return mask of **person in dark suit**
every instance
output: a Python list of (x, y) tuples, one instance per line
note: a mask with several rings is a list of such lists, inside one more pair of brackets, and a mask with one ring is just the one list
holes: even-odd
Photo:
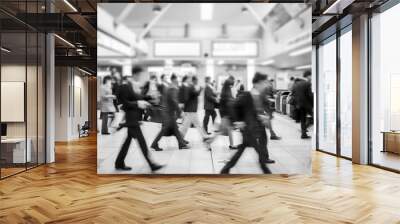
[(140, 127), (140, 121), (142, 117), (142, 110), (147, 108), (151, 105), (145, 99), (141, 93), (140, 85), (138, 81), (142, 72), (143, 71), (141, 67), (133, 67), (132, 70), (132, 76), (129, 81), (121, 86), (120, 92), (120, 96), (122, 107), (126, 114), (126, 121), (125, 125), (128, 129), (127, 137), (120, 150), (115, 162), (115, 168), (118, 170), (131, 170), (131, 167), (126, 166), (124, 161), (128, 151), (132, 138), (135, 138), (138, 142), (142, 152), (146, 160), (150, 167), (152, 172), (156, 171), (162, 168), (162, 166), (155, 163), (150, 159), (146, 142)]
[(216, 133), (207, 143), (210, 151), (211, 149), (211, 143), (215, 141), (216, 138), (220, 135), (226, 136), (226, 134), (229, 138), (229, 149), (234, 150), (238, 149), (238, 147), (233, 145), (233, 137), (232, 130), (233, 132), (232, 119), (232, 108), (234, 100), (233, 96), (232, 95), (232, 90), (234, 82), (234, 78), (235, 77), (231, 76), (225, 80), (221, 91), (219, 108), (221, 119), (220, 125)]
[(116, 68), (113, 68), (111, 72), (111, 76), (113, 80), (112, 87), (112, 94), (117, 97), (113, 100), (113, 103), (116, 110), (116, 112), (119, 112), (119, 107), (120, 103), (118, 95), (119, 95), (119, 90), (122, 83), (122, 77), (121, 73), (118, 72)]
[(224, 82), (222, 88), (220, 98), (220, 105), (219, 110), (221, 118), (221, 126), (223, 126), (224, 127), (229, 138), (229, 149), (235, 150), (239, 148), (235, 145), (234, 147), (233, 137), (232, 130), (233, 132), (232, 121), (232, 114), (233, 108), (234, 98), (232, 94), (232, 89), (234, 85), (235, 80), (233, 76), (229, 76)]
[(208, 131), (208, 125), (210, 116), (211, 116), (213, 124), (214, 124), (216, 116), (217, 116), (216, 113), (215, 108), (218, 101), (216, 91), (215, 93), (214, 88), (211, 83), (211, 77), (206, 77), (205, 80), (204, 100), (204, 105), (205, 113), (203, 121), (203, 127), (207, 134), (211, 134)]
[(178, 98), (180, 107), (183, 109), (189, 87), (190, 86), (189, 77), (186, 75), (182, 77), (181, 84), (179, 87), (179, 91)]
[(193, 76), (190, 85), (187, 86), (185, 91), (184, 100), (184, 109), (183, 107), (184, 114), (181, 131), (183, 137), (185, 137), (188, 130), (191, 126), (192, 125), (198, 130), (204, 141), (208, 139), (207, 135), (205, 131), (200, 125), (200, 124), (197, 113), (198, 107), (198, 98), (202, 89), (198, 84), (198, 80), (196, 76)]
[(239, 88), (238, 89), (236, 94), (236, 98), (238, 98), (242, 92), (243, 93), (245, 90), (245, 88), (243, 84), (240, 84)]
[(307, 115), (312, 115), (313, 107), (313, 96), (311, 88), (311, 73), (310, 71), (306, 71), (303, 75), (304, 79), (298, 81), (293, 85), (292, 92), (292, 97), (294, 98), (294, 102), (295, 108), (297, 114), (296, 118), (300, 121), (301, 125), (301, 138), (304, 139), (310, 138), (310, 137), (307, 133), (307, 129), (309, 125), (307, 121)]
[(265, 129), (265, 125), (268, 121), (269, 117), (265, 114), (263, 102), (264, 96), (262, 94), (268, 84), (267, 76), (260, 73), (256, 73), (253, 78), (253, 88), (250, 92), (246, 91), (241, 94), (234, 104), (234, 125), (242, 130), (243, 142), (239, 147), (237, 151), (226, 165), (221, 169), (221, 174), (228, 174), (230, 170), (237, 162), (247, 147), (253, 147), (259, 155), (259, 161), (260, 167), (264, 173), (272, 173), (266, 165), (266, 163), (273, 163), (276, 161), (270, 160), (267, 148), (267, 138)]
[(162, 96), (165, 91), (166, 93), (166, 89), (167, 90), (169, 86), (169, 82), (168, 82), (165, 74), (162, 74), (161, 77), (161, 82), (159, 86), (159, 91), (163, 94), (161, 94)]
[(144, 121), (148, 121), (150, 120), (154, 122), (159, 120), (159, 114), (157, 114), (156, 106), (160, 105), (161, 97), (161, 87), (162, 86), (157, 83), (157, 76), (155, 75), (151, 75), (149, 80), (146, 82), (142, 88), (142, 95), (147, 96), (152, 100), (150, 101), (153, 106), (153, 107), (148, 108), (144, 111), (143, 120)]
[(176, 121), (181, 110), (178, 103), (178, 81), (177, 76), (173, 74), (171, 77), (171, 82), (170, 87), (163, 92), (164, 98), (162, 102), (162, 117), (163, 121), (162, 123), (162, 127), (160, 131), (152, 143), (151, 147), (157, 151), (162, 151), (163, 149), (159, 147), (158, 143), (160, 139), (164, 136), (168, 136), (172, 135), (176, 137), (177, 141), (178, 141), (179, 149), (187, 149), (188, 147), (184, 140), (179, 131), (178, 126)]
[(273, 140), (279, 140), (282, 138), (278, 136), (277, 135), (273, 128), (272, 123), (273, 115), (273, 111), (271, 107), (271, 103), (269, 100), (270, 98), (274, 99), (274, 93), (275, 91), (271, 81), (268, 81), (268, 84), (266, 88), (265, 89), (265, 93), (263, 94), (265, 97), (264, 101), (265, 105), (265, 110), (269, 116), (270, 117), (270, 121), (267, 125), (267, 129), (269, 129), (270, 133), (270, 139)]
[[(170, 84), (169, 82), (168, 82), (165, 74), (162, 74), (161, 77), (161, 82), (158, 86), (158, 89), (161, 95), (160, 98), (160, 105), (163, 106), (164, 104), (164, 100), (166, 99), (166, 95), (168, 88), (169, 90)], [(177, 75), (171, 74), (175, 76)]]

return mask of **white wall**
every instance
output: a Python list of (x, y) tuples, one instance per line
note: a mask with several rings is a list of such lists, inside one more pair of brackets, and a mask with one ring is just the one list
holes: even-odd
[(79, 70), (71, 67), (56, 67), (55, 100), (55, 141), (69, 141), (78, 138), (78, 125), (83, 125), (84, 121), (88, 121), (88, 78), (84, 76)]
[[(32, 161), (36, 162), (36, 158), (38, 158), (40, 163), (44, 163), (45, 145), (44, 136), (45, 138), (45, 132), (44, 128), (45, 124), (44, 107), (44, 95), (45, 91), (43, 87), (44, 86), (42, 68), (40, 67), (22, 64), (3, 64), (1, 67), (1, 82), (23, 82), (25, 86), (16, 93), (14, 94), (22, 94), (22, 104), (19, 108), (3, 107), (1, 109), (3, 113), (16, 113), (15, 109), (20, 115), (22, 112), (22, 118), (26, 112), (26, 119), (24, 118), (18, 122), (7, 122), (7, 137), (14, 138), (24, 138), (26, 135), (29, 140), (31, 151)], [(3, 92), (6, 89), (2, 89), (2, 93), (2, 98), (12, 93)], [(26, 89), (26, 97), (24, 97), (24, 92)]]

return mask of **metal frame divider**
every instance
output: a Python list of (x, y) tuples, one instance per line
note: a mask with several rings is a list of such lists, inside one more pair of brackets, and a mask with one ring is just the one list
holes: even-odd
[(373, 163), (373, 152), (372, 129), (372, 89), (373, 91), (372, 84), (372, 55), (373, 51), (372, 44), (372, 23), (371, 21), (373, 17), (373, 13), (376, 12), (381, 13), (400, 3), (400, 0), (390, 0), (385, 3), (376, 9), (370, 10), (369, 9), (368, 13), (367, 28), (368, 26), (367, 35), (367, 42), (368, 48), (367, 59), (368, 69), (367, 67), (368, 96), (367, 94), (368, 120), (367, 129), (368, 135), (368, 162), (367, 160), (368, 165), (375, 167), (392, 172), (396, 173), (400, 173), (400, 170), (399, 170)]
[[(341, 109), (340, 105), (341, 101), (341, 96), (340, 92), (341, 90), (340, 86), (341, 76), (341, 70), (340, 43), (340, 39), (343, 30), (345, 30), (348, 26), (345, 27), (340, 30), (338, 26), (334, 40), (331, 41), (336, 41), (336, 153), (329, 152), (319, 148), (319, 94), (320, 90), (319, 81), (319, 53), (318, 49), (320, 44), (317, 44), (316, 51), (316, 82), (317, 89), (316, 98), (317, 98), (316, 103), (316, 144), (316, 150), (321, 152), (341, 158), (346, 159), (351, 161), (352, 158), (342, 155), (341, 150)], [(331, 38), (330, 36), (324, 40)], [(325, 40), (321, 41), (322, 42)]]
[(316, 70), (315, 75), (316, 75), (315, 80), (316, 86), (315, 91), (316, 89), (315, 98), (316, 98), (315, 103), (315, 125), (315, 132), (316, 130), (315, 137), (316, 137), (315, 141), (316, 150), (319, 150), (319, 102), (319, 79), (319, 62), (318, 64), (319, 58), (319, 44), (317, 44), (315, 50), (316, 48), (316, 53), (315, 51), (316, 57), (316, 67), (315, 65)]
[(337, 156), (341, 157), (341, 104), (341, 90), (340, 86), (341, 82), (341, 67), (340, 60), (341, 62), (340, 51), (340, 44), (341, 30), (337, 28), (336, 35), (336, 152)]
[[(37, 147), (38, 146), (39, 122), (38, 103), (38, 78), (39, 70), (38, 72), (39, 58), (39, 44), (38, 46), (39, 38), (39, 30), (36, 29), (30, 26), (26, 23), (25, 23), (25, 78), (24, 97), (25, 95), (24, 103), (25, 109), (24, 113), (25, 125), (25, 169), (14, 173), (7, 176), (2, 177), (1, 166), (0, 169), (0, 180), (2, 180), (27, 171), (27, 170), (38, 167), (47, 163), (47, 142), (46, 138), (47, 134), (47, 110), (46, 112), (47, 104), (47, 83), (46, 79), (48, 74), (47, 69), (47, 32), (44, 32), (44, 56), (43, 54), (44, 62), (43, 76), (44, 84), (44, 131), (44, 137), (43, 135), (44, 143), (44, 162), (39, 164), (39, 151), (38, 147), (37, 148), (37, 158), (36, 165), (28, 168), (27, 161), (27, 125), (27, 75), (28, 71), (27, 67), (28, 59), (28, 28), (32, 29), (36, 32), (37, 40), (37, 47), (36, 45), (37, 53), (37, 63), (36, 74), (37, 82), (36, 84), (37, 88), (36, 92), (37, 98), (37, 123), (37, 131), (36, 136), (37, 140)], [(0, 47), (2, 42), (2, 32), (0, 32)], [(27, 12), (27, 1), (25, 0), (25, 12)], [(1, 67), (1, 62), (2, 57), (0, 52), (0, 69)], [(0, 145), (0, 159), (1, 157), (1, 143)], [(0, 70), (0, 83), (1, 81), (1, 68)], [(47, 13), (48, 7), (45, 8)], [(1, 122), (1, 114), (0, 116), (0, 124)], [(38, 10), (38, 4), (37, 5), (37, 12)], [(40, 2), (37, 0), (36, 3)], [(27, 14), (24, 15), (27, 17)], [(1, 84), (0, 89), (1, 91)]]

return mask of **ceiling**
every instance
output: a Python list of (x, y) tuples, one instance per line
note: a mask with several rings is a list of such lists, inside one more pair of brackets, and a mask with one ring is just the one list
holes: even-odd
[[(271, 12), (279, 4), (275, 3), (250, 3), (251, 10), (244, 10), (246, 5), (243, 3), (214, 3), (214, 8), (213, 19), (209, 21), (204, 21), (200, 19), (200, 3), (153, 3), (139, 4), (137, 3), (129, 15), (121, 22), (133, 30), (137, 29), (142, 30), (157, 17), (158, 13), (153, 11), (153, 7), (161, 7), (161, 11), (171, 4), (169, 8), (151, 30), (160, 27), (183, 27), (186, 23), (193, 28), (202, 27), (211, 28), (209, 27), (219, 28), (223, 26), (243, 27), (243, 31), (234, 28), (234, 32), (247, 32), (245, 27), (260, 27), (260, 20), (267, 24), (278, 21), (282, 15), (278, 9), (277, 13)], [(51, 2), (55, 9), (55, 12), (61, 14), (60, 20), (53, 24), (51, 28), (60, 36), (72, 43), (83, 43), (84, 54), (94, 57), (94, 63), (96, 58), (96, 35), (88, 29), (88, 25), (96, 29), (96, 3), (102, 3), (105, 5), (108, 12), (116, 18), (126, 9), (126, 4), (122, 3), (103, 3), (113, 1), (109, 0), (68, 0), (78, 11), (77, 13), (62, 0), (52, 0)], [(16, 15), (27, 11), (31, 13), (41, 14), (45, 14), (44, 0), (39, 0), (25, 5), (23, 1), (1, 0), (0, 4), (0, 8), (6, 9)], [(68, 45), (56, 37), (56, 54), (62, 56), (79, 56), (68, 48)], [(279, 61), (275, 66), (282, 67), (293, 65), (307, 57), (300, 57), (296, 62), (295, 58), (284, 58), (284, 55), (278, 55)], [(292, 4), (284, 6), (285, 12), (294, 18), (299, 11), (299, 8)], [(246, 59), (241, 61), (231, 62), (240, 64), (246, 63)], [(68, 26), (72, 30), (65, 30)], [(133, 0), (125, 2), (135, 2)], [(70, 16), (79, 17), (78, 19)]]
[[(242, 8), (244, 8), (246, 4), (234, 3), (223, 3), (213, 4), (213, 16), (212, 20), (208, 21), (201, 20), (200, 11), (200, 3), (171, 3), (170, 6), (163, 15), (161, 19), (157, 22), (157, 26), (183, 26), (185, 23), (193, 26), (220, 26), (224, 24), (239, 26), (259, 25), (257, 21), (249, 11), (242, 12)], [(165, 10), (169, 4), (165, 3), (156, 4), (154, 3), (146, 3), (141, 4), (136, 4), (128, 16), (122, 22), (129, 27), (142, 27), (156, 17), (157, 13), (153, 11), (153, 7), (159, 7), (163, 10)], [(126, 3), (113, 3), (111, 4), (104, 4), (106, 10), (115, 17), (119, 16), (126, 6)], [(264, 17), (275, 4), (266, 4), (252, 3), (250, 5), (257, 13), (261, 18)]]
[[(218, 38), (222, 36), (226, 39), (247, 38), (256, 38), (262, 40), (264, 32), (260, 32), (255, 29), (249, 29), (249, 27), (255, 27), (261, 30), (260, 22), (267, 26), (274, 25), (275, 32), (306, 10), (308, 6), (301, 4), (251, 3), (250, 4), (240, 3), (213, 3), (213, 19), (206, 21), (201, 19), (201, 3), (148, 3), (144, 4), (136, 3), (130, 3), (131, 8), (125, 3), (106, 3), (98, 5), (117, 20), (121, 15), (128, 11), (127, 16), (120, 22), (129, 28), (137, 34), (141, 34), (148, 24), (152, 25), (149, 33), (152, 35), (146, 35), (145, 38), (170, 39), (168, 38), (181, 39), (187, 38), (184, 34), (184, 26), (190, 26), (190, 38), (196, 38), (203, 39), (205, 35), (200, 32), (207, 32), (211, 39)], [(281, 68), (288, 68), (311, 63), (311, 56), (288, 57), (288, 52), (283, 52), (274, 58), (276, 62), (274, 66)], [(145, 59), (140, 63), (163, 65), (163, 60)], [(225, 60), (228, 63), (247, 64), (247, 58), (236, 61)], [(228, 35), (221, 35), (222, 30), (222, 26), (227, 26)], [(260, 63), (266, 59), (261, 58), (255, 62)], [(119, 61), (115, 57), (109, 61)], [(152, 24), (158, 16), (159, 20)], [(281, 20), (284, 16), (288, 20)], [(154, 8), (159, 8), (159, 11), (155, 11)], [(237, 27), (237, 29), (232, 29), (232, 27)], [(201, 59), (203, 64), (205, 59)], [(244, 33), (248, 33), (247, 37)]]

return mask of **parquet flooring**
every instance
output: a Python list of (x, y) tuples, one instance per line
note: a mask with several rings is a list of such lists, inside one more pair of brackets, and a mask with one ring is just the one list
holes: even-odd
[(247, 175), (219, 176), (186, 175), (172, 176), (96, 175), (96, 140), (94, 136), (74, 142), (57, 145), (56, 163), (40, 167), (7, 179), (0, 181), (0, 223), (175, 223), (313, 223), (400, 223), (400, 175), (367, 166), (352, 165), (350, 161), (336, 158), (316, 151), (313, 155), (313, 172), (312, 176), (298, 175), (271, 175), (267, 176)]

